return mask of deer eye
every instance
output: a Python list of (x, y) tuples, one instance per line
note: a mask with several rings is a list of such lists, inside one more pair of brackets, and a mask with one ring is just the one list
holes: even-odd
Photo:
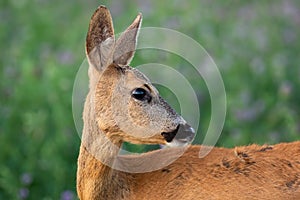
[(133, 90), (131, 94), (133, 98), (134, 98), (141, 101), (146, 101), (150, 102), (151, 100), (151, 96), (145, 89), (141, 88), (137, 88)]

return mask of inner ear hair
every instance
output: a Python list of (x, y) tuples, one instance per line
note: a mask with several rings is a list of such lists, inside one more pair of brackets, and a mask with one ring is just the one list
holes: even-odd
[(141, 25), (142, 19), (142, 15), (140, 12), (132, 23), (121, 35), (118, 39), (116, 43), (115, 49), (113, 57), (113, 62), (118, 64), (119, 65), (128, 65), (132, 59), (134, 55), (136, 47), (138, 34), (139, 29)]
[(89, 27), (86, 39), (86, 51), (87, 57), (91, 65), (93, 65), (96, 69), (101, 70), (108, 65), (111, 59), (113, 50), (115, 43), (113, 24), (110, 12), (105, 6), (99, 6), (93, 15), (90, 21)]
[(114, 33), (113, 24), (110, 12), (109, 11), (106, 7), (101, 5), (96, 10), (90, 20), (88, 32), (86, 38), (86, 51), (88, 55), (93, 49), (97, 47), (104, 41), (108, 38), (113, 38), (114, 40)]

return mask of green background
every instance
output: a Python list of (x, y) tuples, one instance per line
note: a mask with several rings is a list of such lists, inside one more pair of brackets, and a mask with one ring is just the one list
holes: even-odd
[[(76, 165), (80, 141), (74, 125), (72, 114), (72, 89), (76, 73), (85, 57), (84, 43), (90, 17), (99, 4), (104, 4), (110, 9), (114, 20), (115, 32), (119, 33), (129, 25), (139, 11), (143, 13), (143, 27), (150, 26), (172, 28), (193, 38), (205, 48), (215, 61), (223, 77), (227, 96), (227, 114), (224, 129), (216, 145), (230, 147), (238, 145), (273, 143), (300, 140), (300, 86), (300, 2), (296, 0), (270, 1), (211, 1), (207, 0), (179, 1), (162, 0), (146, 1), (101, 1), (15, 0), (1, 0), (0, 5), (0, 89), (1, 93), (0, 122), (0, 199), (76, 199)], [(190, 82), (195, 84), (201, 112), (201, 119), (196, 142), (200, 143), (207, 128), (210, 117), (210, 99), (204, 81), (191, 77)], [(183, 71), (187, 70), (185, 61), (175, 55), (167, 55), (162, 58), (170, 66)], [(156, 53), (150, 51), (148, 56), (138, 52), (132, 64), (134, 66), (148, 62), (157, 61)], [(161, 88), (161, 93), (174, 107), (178, 108), (178, 103), (166, 88)], [(127, 145), (128, 150), (141, 151), (147, 147)]]

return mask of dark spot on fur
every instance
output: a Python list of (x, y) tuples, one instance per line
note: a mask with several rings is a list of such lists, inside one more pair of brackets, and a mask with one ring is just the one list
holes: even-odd
[(214, 164), (215, 167), (218, 168), (222, 165), (219, 164)]
[(247, 177), (248, 177), (251, 171), (251, 169), (250, 171), (247, 167), (247, 165), (241, 164), (243, 165), (234, 166), (232, 167), (232, 171), (237, 174), (243, 175)]
[(249, 157), (248, 154), (247, 154), (244, 152), (237, 152), (237, 155), (244, 158), (248, 158)]
[(265, 147), (259, 150), (259, 152), (264, 152), (268, 150), (272, 150), (274, 148), (270, 146), (266, 146), (268, 147)]
[(163, 171), (162, 172), (168, 173), (172, 170), (166, 168), (161, 170)]
[(287, 181), (286, 185), (288, 188), (292, 188), (296, 181), (294, 180), (292, 180), (288, 182)]
[(224, 159), (222, 161), (223, 166), (226, 166), (224, 167), (229, 168), (230, 166), (230, 165), (229, 161), (228, 161)]
[(243, 162), (247, 164), (255, 164), (255, 162), (247, 153), (240, 151), (239, 152), (235, 152), (236, 156)]
[(238, 167), (237, 166), (234, 170), (234, 172), (238, 174), (241, 173), (241, 169)]

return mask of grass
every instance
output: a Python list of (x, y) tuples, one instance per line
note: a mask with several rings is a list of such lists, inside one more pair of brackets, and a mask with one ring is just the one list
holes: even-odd
[[(195, 39), (208, 51), (218, 66), (224, 81), (227, 97), (227, 115), (223, 132), (216, 145), (229, 147), (254, 143), (272, 143), (300, 140), (300, 93), (298, 89), (300, 85), (300, 36), (300, 3), (295, 0), (265, 2), (253, 1), (192, 1), (184, 2), (167, 0), (163, 1), (104, 1), (100, 3), (95, 1), (41, 1), (33, 0), (11, 1), (5, 0), (0, 2), (0, 71), (1, 77), (0, 88), (1, 92), (0, 123), (0, 199), (76, 199), (76, 162), (80, 141), (73, 122), (71, 103), (73, 82), (77, 71), (84, 58), (84, 42), (90, 16), (99, 4), (104, 4), (111, 9), (117, 33), (125, 29), (140, 10), (144, 16), (143, 27), (154, 26), (171, 28), (181, 32)], [(201, 118), (197, 141), (201, 143), (210, 118), (210, 99), (203, 80), (194, 80), (191, 75), (190, 79), (193, 84), (202, 81), (200, 85), (195, 85), (200, 104)], [(187, 62), (173, 55), (168, 55), (165, 63), (184, 72)], [(157, 57), (137, 52), (136, 57), (133, 61), (133, 66), (152, 61)], [(167, 91), (161, 93), (176, 106), (176, 101), (172, 102)], [(127, 147), (132, 150), (137, 147)]]

